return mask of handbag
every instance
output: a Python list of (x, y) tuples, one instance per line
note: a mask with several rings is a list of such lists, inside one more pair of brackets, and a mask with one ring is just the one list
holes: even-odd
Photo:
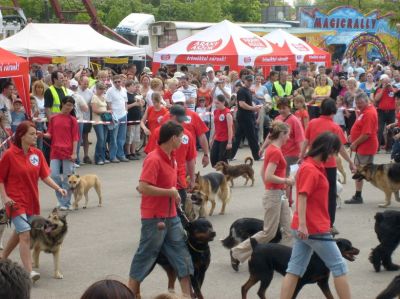
[(111, 113), (107, 112), (103, 113), (101, 115), (101, 120), (105, 122), (112, 122), (113, 118)]

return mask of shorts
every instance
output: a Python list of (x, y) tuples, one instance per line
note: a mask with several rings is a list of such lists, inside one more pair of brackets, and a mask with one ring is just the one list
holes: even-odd
[[(141, 236), (139, 246), (132, 260), (129, 276), (134, 279), (140, 282), (146, 277), (153, 268), (155, 262), (160, 252), (164, 254), (177, 273), (178, 278), (182, 278), (193, 274), (193, 267), (192, 260), (185, 241), (186, 236), (179, 217), (174, 217), (172, 218), (162, 218), (142, 219)], [(165, 221), (165, 230), (158, 230), (157, 224), (161, 221)]]
[(290, 166), (293, 165), (297, 164), (299, 160), (299, 158), (297, 157), (292, 156), (289, 156), (285, 157), (285, 159), (287, 164), (286, 169), (286, 177), (289, 177), (290, 175)]
[(83, 134), (87, 134), (90, 133), (90, 132), (92, 128), (92, 124), (90, 123), (84, 123), (83, 130)]
[(11, 221), (15, 228), (15, 230), (17, 234), (32, 230), (31, 229), (31, 227), (29, 223), (27, 223), (31, 221), (32, 216), (28, 216), (25, 214), (21, 214), (13, 218), (12, 219)]
[[(319, 256), (326, 266), (332, 273), (333, 277), (339, 277), (348, 273), (348, 269), (347, 265), (335, 241), (325, 241), (308, 239), (306, 240), (298, 239), (296, 231), (293, 231), (295, 239), (290, 260), (286, 272), (302, 277), (306, 271), (311, 258), (314, 251)], [(333, 239), (331, 234), (316, 234), (312, 236), (320, 238)]]
[(363, 165), (372, 164), (374, 159), (374, 155), (361, 155), (357, 153), (356, 152), (354, 162), (356, 166)]
[(140, 141), (140, 126), (139, 124), (135, 124), (133, 125), (128, 125), (127, 128), (126, 143), (128, 144), (139, 143)]

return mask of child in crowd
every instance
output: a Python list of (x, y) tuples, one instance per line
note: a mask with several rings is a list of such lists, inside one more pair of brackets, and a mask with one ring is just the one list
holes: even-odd
[(391, 157), (391, 161), (393, 161), (397, 163), (400, 163), (400, 90), (394, 94), (396, 106), (396, 122), (388, 125), (386, 129), (391, 130), (393, 137), (394, 140), (392, 148)]
[(344, 104), (343, 97), (339, 96), (338, 96), (336, 100), (337, 111), (334, 117), (334, 122), (338, 124), (343, 130), (344, 131), (346, 130), (344, 112), (345, 114), (345, 109), (346, 109)]
[(20, 123), (27, 119), (24, 111), (22, 105), (22, 101), (20, 98), (16, 98), (13, 102), (13, 110), (11, 113), (11, 120), (12, 118), (11, 126), (12, 132), (15, 133), (16, 129)]
[(302, 95), (296, 95), (298, 96), (294, 97), (294, 105), (296, 109), (295, 115), (300, 121), (302, 125), (304, 130), (307, 128), (310, 118), (308, 112), (306, 108), (305, 99)]
[[(142, 115), (142, 108), (144, 104), (144, 100), (140, 93), (140, 84), (132, 80), (128, 80), (125, 86), (127, 90), (127, 96), (128, 100), (127, 105), (128, 113), (127, 118), (128, 122), (127, 127), (127, 132), (125, 148), (126, 155), (129, 160), (140, 160), (136, 152), (137, 146), (140, 142), (140, 122)], [(128, 123), (131, 121), (136, 123)]]
[[(197, 105), (195, 109), (195, 111), (200, 117), (206, 125), (209, 129), (210, 127), (210, 120), (211, 116), (208, 114), (207, 113), (206, 101), (205, 97), (199, 97)], [(207, 140), (209, 137), (209, 131), (205, 134), (207, 135)]]

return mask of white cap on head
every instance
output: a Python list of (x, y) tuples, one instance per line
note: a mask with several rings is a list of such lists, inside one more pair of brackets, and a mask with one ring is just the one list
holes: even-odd
[(71, 79), (70, 82), (70, 84), (69, 84), (71, 88), (74, 87), (78, 87), (79, 85), (78, 81), (74, 79)]
[(172, 102), (175, 103), (184, 103), (186, 102), (186, 98), (184, 94), (180, 91), (176, 91), (172, 96)]
[(380, 76), (380, 80), (382, 80), (386, 79), (390, 80), (389, 76), (387, 74), (383, 74)]
[(209, 66), (206, 68), (206, 73), (210, 72), (214, 72), (214, 71), (213, 67)]

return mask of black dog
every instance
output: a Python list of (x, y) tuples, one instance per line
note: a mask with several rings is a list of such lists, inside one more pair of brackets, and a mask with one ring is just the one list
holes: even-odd
[[(249, 238), (258, 232), (263, 230), (264, 221), (254, 218), (240, 218), (233, 222), (229, 230), (229, 235), (225, 239), (221, 240), (222, 243), (225, 248), (230, 249), (234, 247), (245, 240)], [(269, 242), (274, 243), (278, 243), (282, 238), (279, 228), (274, 238)]]
[[(208, 243), (213, 240), (216, 235), (211, 223), (205, 218), (200, 218), (191, 222), (184, 222), (183, 224), (188, 236), (187, 243), (188, 249), (192, 258), (194, 269), (194, 274), (191, 278), (191, 282), (196, 298), (202, 299), (204, 298), (201, 292), (201, 288), (205, 277), (205, 274), (209, 266), (211, 258), (210, 249)], [(161, 265), (163, 269), (167, 272), (168, 278), (168, 289), (174, 289), (174, 286), (176, 278), (176, 273), (166, 257), (161, 252), (156, 261), (157, 264)]]
[(400, 297), (400, 275), (395, 277), (394, 278), (391, 282), (386, 288), (386, 289), (381, 292), (376, 298), (377, 299), (394, 299), (397, 295), (399, 299)]
[[(259, 281), (261, 281), (259, 289), (257, 293), (261, 299), (265, 299), (265, 293), (273, 278), (274, 270), (282, 275), (286, 275), (286, 270), (291, 256), (292, 248), (279, 244), (268, 243), (259, 245), (255, 239), (251, 239), (251, 243), (253, 251), (249, 264), (249, 268), (250, 276), (248, 280), (242, 287), (241, 291), (243, 299), (247, 298), (247, 293), (250, 288)], [(299, 280), (292, 298), (296, 297), (304, 285), (308, 284), (317, 283), (327, 299), (334, 298), (331, 293), (328, 282), (330, 272), (318, 255), (314, 253), (311, 258), (310, 262), (304, 275)], [(354, 255), (359, 255), (359, 250), (353, 247), (350, 241), (346, 239), (336, 239), (337, 246), (341, 252), (343, 257), (350, 261), (355, 261)]]
[(397, 247), (400, 242), (400, 211), (389, 210), (382, 212), (376, 213), (375, 218), (375, 231), (380, 244), (372, 250), (370, 255), (369, 260), (373, 265), (376, 272), (380, 271), (381, 266), (382, 264), (387, 271), (395, 271), (400, 269), (400, 266), (393, 263), (391, 257), (392, 254)]

